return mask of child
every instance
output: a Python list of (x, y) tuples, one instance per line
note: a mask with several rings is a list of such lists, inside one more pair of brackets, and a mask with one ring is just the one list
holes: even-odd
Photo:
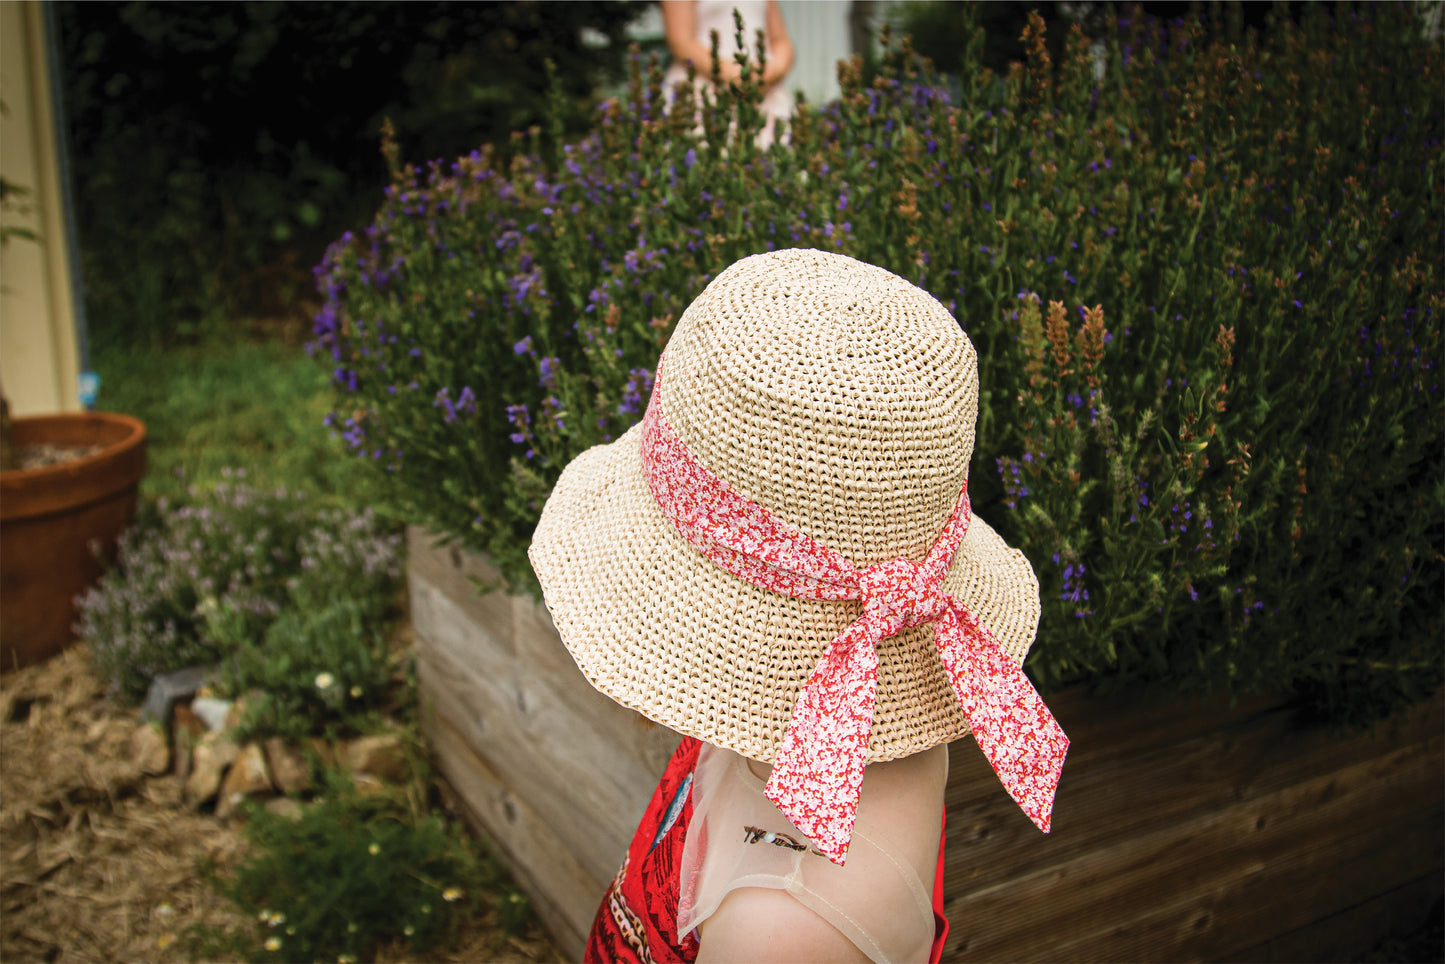
[(948, 742), (972, 733), (1019, 806), (1046, 832), (1067, 739), (1020, 669), (1040, 616), (1037, 581), (1027, 561), (970, 512), (966, 485), (978, 402), (977, 354), (953, 317), (926, 292), (879, 268), (837, 254), (792, 249), (747, 257), (720, 274), (685, 312), (660, 361), (646, 418), (617, 441), (585, 451), (564, 470), (544, 510), (529, 553), (559, 633), (585, 676), (602, 693), (683, 735), (595, 921), (586, 959), (632, 961), (937, 960), (947, 926), (941, 914), (942, 828)]

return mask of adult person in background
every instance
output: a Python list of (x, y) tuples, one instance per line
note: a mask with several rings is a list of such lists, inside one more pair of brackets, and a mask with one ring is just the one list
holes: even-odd
[(670, 97), (685, 80), (689, 61), (695, 68), (699, 83), (710, 83), (712, 76), (711, 32), (715, 30), (719, 36), (720, 77), (724, 83), (740, 80), (742, 71), (734, 58), (736, 27), (733, 14), (735, 10), (741, 15), (749, 58), (755, 59), (755, 38), (758, 30), (763, 30), (767, 62), (762, 75), (763, 100), (760, 106), (767, 123), (757, 142), (764, 148), (775, 140), (777, 121), (787, 121), (791, 113), (792, 103), (782, 82), (794, 64), (794, 48), (776, 0), (662, 0), (661, 5), (667, 42), (673, 59), (665, 78)]

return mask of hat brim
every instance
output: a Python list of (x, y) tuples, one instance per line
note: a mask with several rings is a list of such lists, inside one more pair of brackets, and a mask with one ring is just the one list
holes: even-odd
[[(759, 588), (711, 563), (676, 530), (656, 503), (642, 474), (639, 424), (615, 441), (586, 451), (565, 468), (542, 512), (529, 554), (560, 637), (589, 682), (608, 697), (671, 729), (763, 762), (770, 762), (788, 724), (797, 696), (834, 637), (861, 614), (861, 603), (800, 600)], [(939, 660), (933, 628), (924, 625), (883, 640), (878, 646), (878, 688), (868, 763), (901, 758), (969, 734), (969, 727)], [(974, 515), (943, 586), (989, 628), (1004, 650), (1021, 664), (1035, 636), (1040, 610), (1037, 580), (1027, 560)]]

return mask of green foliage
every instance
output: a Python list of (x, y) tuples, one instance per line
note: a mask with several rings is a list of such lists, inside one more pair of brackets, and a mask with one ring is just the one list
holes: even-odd
[(436, 815), (419, 815), (388, 797), (359, 795), (342, 773), (332, 774), (323, 796), (305, 807), (299, 819), (290, 820), (249, 804), (245, 829), (250, 851), (231, 874), (211, 873), (213, 885), (255, 923), (230, 931), (196, 931), (190, 935), (198, 955), (207, 959), (230, 952), (252, 961), (370, 960), (379, 946), (400, 942), (413, 953), (423, 953), (453, 934), (462, 921), (481, 912), (499, 910), (504, 924), (515, 930), (526, 913), (526, 902), (506, 881), (493, 858)]
[(907, 0), (887, 7), (884, 15), (890, 28), (897, 34), (910, 37), (918, 55), (928, 58), (936, 69), (946, 75), (956, 75), (973, 71), (982, 66), (1003, 74), (1011, 61), (1023, 59), (1025, 52), (1019, 39), (1027, 24), (1030, 11), (1038, 8), (1040, 4), (1005, 0), (979, 5), (981, 9), (969, 10), (964, 4), (923, 0)]
[(142, 486), (147, 498), (183, 502), (192, 487), (204, 492), (227, 480), (233, 466), (246, 466), (245, 479), (251, 487), (309, 492), (323, 506), (359, 510), (376, 502), (376, 484), (364, 465), (337, 457), (344, 449), (322, 423), (332, 401), (326, 377), (296, 351), (280, 343), (210, 338), (197, 345), (156, 347), (110, 343), (93, 354), (92, 366), (102, 375), (101, 407), (134, 415), (146, 423), (148, 434), (148, 470)]
[[(560, 64), (567, 98), (565, 122), (578, 130), (596, 84), (620, 71), (623, 31), (641, 6), (608, 0), (561, 5), (515, 2), (434, 5), (402, 2), (275, 3), (60, 3), (62, 89), (71, 146), (89, 320), (97, 340), (154, 341), (188, 338), (240, 316), (283, 317), (306, 291), (305, 269), (339, 228), (367, 214), (357, 203), (386, 173), (371, 147), (385, 115), (394, 119), (409, 150), (425, 156), (450, 156), (483, 141), (505, 146), (513, 133), (541, 120), (544, 100), (543, 63), (549, 58)], [(585, 24), (611, 40), (605, 48), (588, 47), (580, 36)]]
[(953, 98), (918, 74), (909, 46), (890, 54), (866, 86), (857, 64), (841, 67), (842, 99), (797, 113), (789, 145), (758, 150), (754, 84), (730, 88), (695, 117), (663, 110), (660, 69), (635, 62), (628, 96), (603, 108), (596, 133), (552, 151), (541, 139), (503, 168), (485, 152), (397, 172), (374, 223), (334, 244), (321, 268), (317, 344), (342, 395), (337, 417), (348, 449), (387, 470), (396, 509), (495, 557), (512, 582), (531, 582), (524, 553), (540, 507), (562, 467), (587, 446), (617, 438), (644, 408), (657, 354), (685, 306), (726, 265), (756, 251), (799, 246), (829, 248), (886, 267), (927, 289), (954, 313), (980, 351), (982, 394), (971, 492), (976, 510), (1028, 555), (1040, 577), (1045, 615), (1029, 668), (1043, 685), (1161, 683), (1185, 693), (1290, 687), (1337, 721), (1370, 720), (1423, 696), (1445, 677), (1439, 586), (1445, 574), (1445, 412), (1439, 383), (1445, 286), (1441, 207), (1441, 52), (1421, 40), (1409, 7), (1314, 7), (1259, 34), (1238, 22), (1109, 20), (1101, 80), (1091, 42), (1077, 27), (1052, 52), (1036, 16), (1022, 37), (1029, 57), (1002, 79), (974, 62), (955, 77)]
[(238, 625), (233, 636), (229, 627), (210, 625), (211, 635), (233, 654), (223, 665), (215, 687), (222, 697), (245, 697), (245, 715), (238, 724), (236, 738), (245, 741), (280, 735), (294, 741), (320, 733), (336, 735), (367, 730), (367, 721), (379, 722), (378, 710), (387, 697), (393, 682), (382, 625), (382, 600), (343, 597), (318, 609), (299, 604), (282, 612), (259, 639)]
[[(338, 667), (371, 667), (375, 662), (373, 637), (400, 568), (400, 536), (382, 532), (369, 511), (354, 515), (335, 508), (313, 508), (303, 492), (255, 490), (243, 484), (223, 483), (208, 494), (192, 492), (192, 501), (176, 505), (162, 498), (120, 540), (117, 565), (78, 601), (78, 633), (90, 646), (92, 662), (123, 698), (142, 699), (152, 678), (177, 669), (238, 658), (229, 676), (240, 685), (275, 679), (310, 644), (320, 648), (308, 658), (336, 658)], [(374, 668), (347, 684), (363, 686), (362, 707), (375, 698)], [(325, 706), (318, 717), (307, 720), (322, 726), (336, 714)], [(290, 608), (297, 611), (279, 627), (272, 625)], [(285, 690), (277, 698), (292, 698)]]

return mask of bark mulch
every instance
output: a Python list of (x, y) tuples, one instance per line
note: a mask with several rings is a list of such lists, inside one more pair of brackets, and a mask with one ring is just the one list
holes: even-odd
[[(244, 840), (236, 824), (185, 807), (178, 777), (144, 775), (129, 745), (138, 722), (134, 709), (114, 703), (90, 668), (85, 647), (77, 644), (48, 662), (0, 675), (0, 961), (186, 961), (182, 935), (193, 923), (217, 926), (242, 922), (238, 913), (206, 884), (199, 868), (204, 858), (229, 867), (243, 854)], [(483, 913), (464, 927), (451, 948), (431, 950), (429, 961), (557, 961), (562, 956), (536, 923), (519, 935), (503, 933), (494, 913)], [(378, 958), (391, 961), (408, 960), (403, 948), (383, 948)]]

